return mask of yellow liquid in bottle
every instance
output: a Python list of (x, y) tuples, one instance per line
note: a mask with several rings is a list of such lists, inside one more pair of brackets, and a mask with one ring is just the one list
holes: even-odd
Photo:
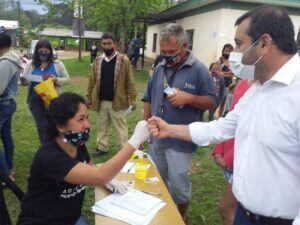
[(137, 179), (144, 180), (146, 178), (148, 170), (147, 169), (147, 165), (145, 161), (144, 161), (142, 157), (139, 157), (135, 167), (135, 176)]

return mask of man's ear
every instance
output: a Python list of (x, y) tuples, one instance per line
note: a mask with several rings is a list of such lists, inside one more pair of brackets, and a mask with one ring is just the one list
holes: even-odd
[(184, 43), (183, 46), (184, 49), (187, 49), (188, 47), (188, 43)]
[(270, 50), (272, 43), (272, 39), (270, 35), (268, 34), (264, 34), (263, 36), (262, 34), (261, 40), (261, 44), (260, 48), (261, 47), (263, 52), (266, 52)]

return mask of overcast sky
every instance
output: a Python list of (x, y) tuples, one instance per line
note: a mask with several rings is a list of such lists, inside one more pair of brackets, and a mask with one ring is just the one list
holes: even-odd
[(42, 5), (34, 2), (34, 0), (28, 0), (24, 1), (20, 1), (21, 3), (21, 8), (24, 10), (29, 10), (33, 9), (37, 10), (40, 14), (44, 14), (48, 11), (43, 10), (45, 7)]

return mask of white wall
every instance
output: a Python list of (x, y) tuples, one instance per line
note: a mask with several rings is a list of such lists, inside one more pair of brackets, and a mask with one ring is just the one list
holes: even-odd
[[(245, 10), (225, 9), (220, 9), (218, 10), (212, 11), (184, 18), (176, 21), (176, 23), (182, 25), (185, 30), (194, 29), (193, 54), (208, 67), (210, 63), (215, 61), (219, 57), (221, 56), (221, 52), (224, 44), (231, 43), (234, 47), (234, 37), (236, 28), (234, 26), (236, 19), (246, 12)], [(159, 45), (159, 35), (160, 31), (164, 24), (160, 25), (148, 26), (147, 37), (147, 43), (146, 56), (151, 58), (155, 58), (159, 54), (160, 50)], [(297, 36), (298, 30), (300, 26), (300, 16), (291, 15), (292, 20), (295, 28), (295, 39)], [(153, 32), (158, 34), (157, 43), (157, 48), (155, 53), (152, 53)]]
[(294, 25), (295, 33), (295, 38), (297, 41), (297, 35), (299, 31), (300, 27), (300, 16), (296, 16), (292, 15), (290, 16), (292, 21)]
[[(159, 38), (160, 31), (163, 26), (161, 23), (160, 25), (156, 25), (148, 26), (148, 28), (146, 38), (146, 47), (145, 54), (146, 56), (154, 59), (160, 53)], [(153, 34), (156, 33), (157, 33), (157, 39), (156, 48), (156, 52), (152, 52), (153, 44)]]

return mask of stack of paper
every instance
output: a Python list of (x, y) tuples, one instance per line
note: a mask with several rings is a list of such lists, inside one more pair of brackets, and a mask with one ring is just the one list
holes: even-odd
[(95, 203), (95, 204), (92, 208), (93, 212), (119, 220), (120, 220), (133, 225), (146, 225), (150, 223), (153, 218), (162, 207), (166, 204), (160, 199), (149, 195), (137, 190), (132, 190), (123, 195), (117, 194), (112, 194), (101, 200)]

